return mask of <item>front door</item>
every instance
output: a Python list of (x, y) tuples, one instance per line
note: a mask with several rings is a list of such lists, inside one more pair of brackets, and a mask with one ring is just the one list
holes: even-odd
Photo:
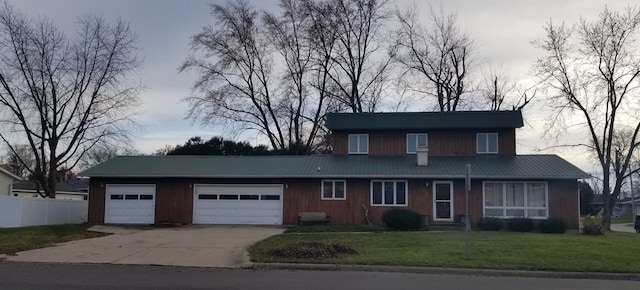
[(435, 181), (433, 184), (433, 211), (434, 221), (446, 221), (453, 222), (453, 182), (449, 181)]

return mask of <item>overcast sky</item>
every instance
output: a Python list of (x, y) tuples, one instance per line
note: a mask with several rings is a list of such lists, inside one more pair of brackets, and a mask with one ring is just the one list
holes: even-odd
[[(200, 31), (201, 27), (216, 22), (209, 13), (209, 3), (220, 3), (224, 1), (213, 0), (8, 0), (19, 10), (34, 19), (45, 15), (62, 29), (73, 32), (76, 18), (84, 14), (100, 15), (111, 21), (119, 17), (129, 22), (139, 39), (139, 56), (144, 60), (139, 74), (146, 89), (141, 95), (144, 104), (137, 119), (143, 128), (136, 135), (136, 148), (143, 153), (150, 153), (166, 145), (182, 144), (191, 136), (201, 136), (206, 139), (216, 135), (231, 136), (222, 128), (213, 126), (203, 127), (184, 119), (188, 107), (181, 100), (189, 93), (196, 76), (188, 73), (178, 73), (177, 68), (189, 53), (189, 37)], [(504, 0), (449, 0), (445, 1), (417, 0), (417, 4), (421, 12), (427, 14), (430, 6), (443, 8), (445, 12), (457, 12), (460, 27), (477, 43), (477, 56), (481, 64), (491, 63), (499, 65), (515, 80), (529, 80), (531, 66), (541, 52), (530, 44), (543, 36), (543, 25), (552, 18), (554, 22), (576, 23), (580, 18), (595, 19), (604, 8), (606, 3), (611, 10), (621, 10), (629, 3), (625, 1), (581, 0), (546, 0), (526, 1)], [(541, 102), (527, 109), (525, 117), (526, 127), (518, 131), (518, 153), (557, 153), (587, 171), (591, 171), (592, 164), (583, 152), (557, 149), (538, 151), (549, 143), (540, 142), (544, 115), (538, 113), (546, 109)], [(277, 12), (277, 0), (249, 0), (257, 7)], [(567, 139), (581, 139), (579, 132), (573, 130), (568, 132)], [(411, 5), (413, 0), (398, 0), (396, 5), (402, 8)]]

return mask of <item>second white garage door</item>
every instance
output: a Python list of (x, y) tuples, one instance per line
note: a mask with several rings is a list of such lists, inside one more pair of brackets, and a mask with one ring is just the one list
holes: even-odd
[(282, 223), (283, 202), (282, 204), (283, 194), (282, 185), (194, 185), (194, 197), (193, 224), (251, 224), (278, 225)]

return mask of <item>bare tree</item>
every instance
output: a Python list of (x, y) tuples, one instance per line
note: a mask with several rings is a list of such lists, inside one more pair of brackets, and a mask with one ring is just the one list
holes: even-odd
[(282, 12), (280, 17), (266, 11), (263, 16), (263, 22), (272, 45), (284, 61), (284, 66), (280, 81), (281, 85), (280, 93), (286, 101), (281, 111), (286, 115), (286, 121), (288, 148), (291, 153), (302, 154), (310, 153), (316, 141), (316, 136), (322, 125), (322, 121), (327, 110), (328, 94), (326, 87), (328, 72), (323, 66), (328, 59), (323, 56), (321, 50), (317, 49), (313, 25), (313, 19), (308, 12), (308, 7), (303, 1), (287, 0), (281, 0), (280, 5)]
[(113, 24), (106, 23), (102, 18), (88, 16), (78, 19), (78, 33), (75, 39), (69, 39), (49, 20), (32, 21), (5, 2), (0, 9), (0, 118), (4, 129), (0, 137), (14, 154), (19, 150), (11, 144), (13, 139), (19, 139), (28, 144), (29, 151), (35, 160), (34, 168), (29, 168), (30, 175), (44, 191), (43, 196), (55, 197), (57, 171), (62, 167), (73, 168), (91, 148), (107, 140), (127, 137), (124, 125), (130, 121), (130, 110), (138, 101), (139, 84), (130, 82), (130, 74), (140, 65), (134, 54), (135, 37), (126, 23), (119, 21)]
[(30, 169), (34, 167), (35, 160), (30, 149), (29, 145), (25, 144), (15, 144), (10, 147), (14, 149), (7, 148), (4, 161), (9, 167), (11, 172), (16, 175), (23, 178), (28, 178)]
[(324, 53), (330, 57), (331, 63), (328, 75), (332, 82), (331, 93), (336, 100), (352, 112), (371, 112), (375, 111), (380, 102), (389, 78), (393, 50), (386, 50), (384, 43), (384, 30), (391, 15), (388, 8), (389, 0), (336, 0), (314, 1), (308, 0), (309, 13), (315, 14), (314, 18), (317, 24), (314, 28), (318, 34), (335, 39), (318, 48), (329, 50)]
[(505, 106), (510, 106), (512, 110), (523, 110), (533, 99), (538, 91), (534, 88), (524, 89), (520, 89), (516, 83), (508, 77), (507, 73), (503, 72), (501, 68), (497, 67), (498, 68), (490, 68), (488, 72), (483, 72), (483, 83), (480, 92), (481, 99), (483, 103), (481, 107), (488, 106), (488, 109), (492, 111), (499, 111), (505, 109)]
[[(640, 77), (640, 55), (635, 38), (640, 22), (640, 13), (636, 8), (630, 7), (622, 13), (609, 11), (606, 7), (595, 21), (581, 20), (579, 24), (571, 28), (564, 25), (557, 26), (550, 21), (545, 28), (547, 37), (534, 43), (546, 52), (545, 56), (538, 59), (536, 64), (537, 74), (547, 86), (552, 94), (551, 101), (554, 105), (556, 125), (581, 126), (588, 132), (589, 142), (576, 145), (585, 147), (593, 152), (602, 171), (602, 192), (604, 200), (603, 224), (610, 229), (611, 215), (614, 204), (619, 195), (625, 178), (639, 169), (629, 170), (633, 155), (639, 144), (640, 120), (637, 115), (639, 102), (637, 102)], [(577, 40), (572, 33), (577, 33)]]
[(258, 22), (259, 13), (244, 0), (238, 0), (233, 2), (229, 1), (225, 5), (211, 4), (212, 15), (217, 19), (216, 26), (205, 26), (202, 31), (192, 37), (191, 44), (193, 52), (203, 52), (205, 56), (190, 55), (180, 67), (180, 71), (195, 70), (201, 75), (193, 87), (198, 93), (186, 98), (190, 106), (188, 117), (204, 124), (208, 124), (218, 121), (241, 127), (240, 129), (254, 129), (267, 137), (272, 148), (279, 150), (287, 148), (288, 142), (285, 136), (282, 114), (280, 110), (286, 101), (273, 94), (274, 68), (271, 47)]
[(155, 152), (150, 155), (157, 156), (163, 156), (167, 155), (174, 150), (175, 150), (176, 146), (170, 145), (168, 144), (154, 151)]
[(437, 102), (438, 111), (456, 111), (459, 107), (464, 96), (469, 90), (468, 82), (472, 59), (471, 58), (474, 48), (473, 42), (465, 33), (460, 31), (455, 14), (445, 15), (443, 11), (437, 12), (432, 8), (429, 17), (429, 22), (425, 25), (420, 22), (421, 15), (415, 5), (404, 12), (397, 11), (396, 15), (400, 26), (396, 33), (396, 41), (397, 51), (395, 59), (404, 70), (399, 77), (405, 80), (405, 84), (415, 92), (435, 98)]
[(99, 164), (121, 155), (128, 156), (139, 155), (140, 153), (134, 148), (125, 146), (121, 146), (113, 144), (102, 143), (98, 144), (86, 152), (80, 164), (81, 168), (88, 168)]

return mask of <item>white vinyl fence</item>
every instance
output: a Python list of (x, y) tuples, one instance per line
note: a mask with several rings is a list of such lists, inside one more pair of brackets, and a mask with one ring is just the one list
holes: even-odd
[(19, 197), (9, 196), (0, 196), (0, 228), (20, 227), (40, 225), (69, 224), (76, 224), (86, 222), (88, 214), (88, 202), (80, 200), (69, 200)]

